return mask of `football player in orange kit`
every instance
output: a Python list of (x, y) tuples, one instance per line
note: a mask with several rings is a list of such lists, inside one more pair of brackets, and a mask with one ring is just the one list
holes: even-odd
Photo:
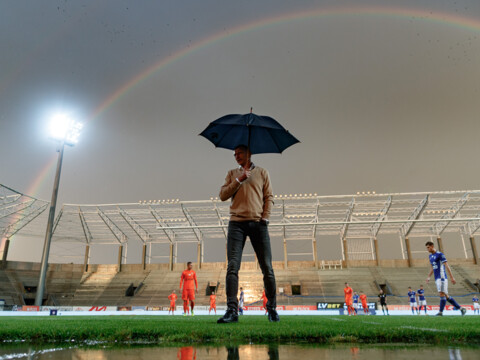
[(170, 299), (170, 304), (169, 313), (169, 315), (171, 310), (172, 314), (173, 316), (176, 309), (176, 303), (175, 303), (177, 299), (177, 296), (174, 289), (171, 294), (168, 297), (169, 301)]
[(352, 299), (353, 291), (351, 287), (350, 288), (348, 284), (346, 281), (344, 290), (345, 298), (345, 303), (347, 307), (348, 315), (355, 314), (355, 310), (353, 308), (353, 301)]
[[(192, 262), (187, 262), (187, 270), (183, 270), (180, 281), (180, 291), (182, 291), (182, 299), (184, 303), (184, 315), (186, 315), (188, 311), (188, 303), (190, 300), (191, 311), (191, 315), (194, 316), (194, 308), (195, 292), (198, 293), (198, 286), (196, 274), (194, 270), (192, 270), (193, 266)], [(183, 292), (182, 289), (182, 281), (183, 283)]]
[(364, 314), (369, 315), (370, 315), (367, 302), (367, 295), (365, 295), (361, 290), (360, 292), (360, 298), (364, 312)]
[(216, 314), (216, 297), (215, 292), (211, 292), (213, 293), (210, 296), (210, 302), (209, 315), (211, 311), (213, 308), (215, 312), (215, 316)]

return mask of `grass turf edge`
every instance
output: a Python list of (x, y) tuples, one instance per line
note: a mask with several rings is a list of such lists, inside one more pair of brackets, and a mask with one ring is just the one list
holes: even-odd
[(393, 343), (438, 344), (446, 343), (461, 344), (480, 344), (480, 331), (477, 319), (472, 317), (419, 318), (406, 316), (388, 317), (295, 316), (283, 316), (279, 323), (269, 323), (264, 316), (244, 316), (238, 324), (216, 324), (217, 317), (212, 316), (182, 317), (122, 316), (101, 316), (77, 317), (60, 316), (58, 317), (10, 317), (1, 319), (0, 338), (5, 342), (25, 341), (31, 343), (57, 343), (99, 341), (111, 343), (150, 343), (154, 344), (177, 343), (205, 343), (216, 344), (232, 342), (258, 344), (273, 342), (284, 343), (300, 342), (329, 344), (340, 343)]

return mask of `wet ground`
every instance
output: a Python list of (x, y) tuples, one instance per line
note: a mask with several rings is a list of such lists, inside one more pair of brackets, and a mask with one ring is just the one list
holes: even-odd
[(286, 344), (222, 346), (203, 346), (193, 345), (173, 347), (167, 346), (151, 346), (130, 345), (114, 346), (110, 344), (90, 346), (80, 345), (49, 347), (30, 346), (26, 344), (9, 344), (0, 346), (0, 359), (68, 359), (103, 360), (110, 359), (121, 360), (140, 359), (145, 360), (156, 359), (169, 359), (192, 360), (208, 359), (249, 360), (275, 359), (290, 360), (313, 359), (344, 359), (393, 360), (432, 359), (439, 360), (444, 359), (467, 360), (480, 358), (480, 347), (456, 346), (425, 346), (401, 344), (395, 345), (355, 345), (347, 344), (326, 346), (310, 344), (306, 345)]

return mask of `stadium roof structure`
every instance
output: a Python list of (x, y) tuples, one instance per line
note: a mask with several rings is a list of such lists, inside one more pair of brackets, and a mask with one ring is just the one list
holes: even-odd
[(20, 231), (46, 210), (49, 205), (49, 203), (24, 194), (8, 187), (4, 185), (0, 184), (0, 239), (9, 239)]
[[(347, 242), (356, 239), (366, 239), (370, 243), (381, 234), (396, 234), (402, 238), (415, 237), (440, 237), (444, 233), (453, 232), (472, 237), (480, 228), (480, 190), (377, 194), (368, 192), (354, 195), (320, 196), (310, 194), (276, 195), (270, 221), (270, 236), (283, 239), (286, 259), (286, 243), (293, 241), (312, 241), (312, 251), (307, 253), (288, 252), (288, 255), (311, 255), (316, 261), (316, 239), (323, 236), (335, 236), (343, 241), (342, 249), (346, 252)], [(53, 241), (82, 243), (86, 245), (109, 244), (126, 245), (133, 239), (146, 245), (161, 244), (199, 243), (199, 250), (204, 242), (211, 239), (226, 239), (229, 216), (229, 202), (222, 202), (216, 198), (203, 201), (153, 200), (136, 203), (83, 205), (77, 204), (65, 204), (57, 216), (54, 227)], [(352, 253), (363, 253), (362, 249), (348, 249)], [(373, 249), (367, 251), (373, 256)]]

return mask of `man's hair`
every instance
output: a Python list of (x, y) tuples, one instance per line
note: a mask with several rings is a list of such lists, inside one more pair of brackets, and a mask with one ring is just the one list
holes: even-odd
[(187, 266), (193, 263), (189, 261), (188, 263), (187, 261)]
[(429, 241), (425, 243), (425, 246), (434, 246), (434, 243), (431, 241)]
[(246, 151), (246, 152), (248, 151), (248, 147), (246, 145), (242, 144), (238, 145), (237, 145), (234, 150), (240, 149)]
[(240, 290), (243, 290), (243, 287), (240, 287)]

